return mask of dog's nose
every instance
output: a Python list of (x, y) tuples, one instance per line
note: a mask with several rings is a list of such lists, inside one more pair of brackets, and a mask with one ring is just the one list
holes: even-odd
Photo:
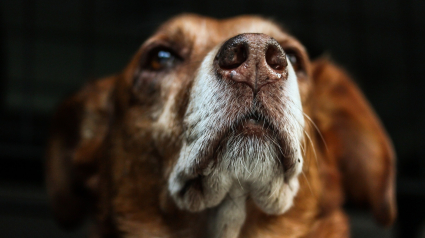
[(214, 63), (218, 73), (222, 78), (240, 83), (245, 83), (252, 89), (255, 95), (264, 85), (287, 79), (287, 64), (286, 55), (278, 42), (270, 36), (263, 34), (249, 33), (238, 35), (226, 41), (219, 50), (215, 58)]

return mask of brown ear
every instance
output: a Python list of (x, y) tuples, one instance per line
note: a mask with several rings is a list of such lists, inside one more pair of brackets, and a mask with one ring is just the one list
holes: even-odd
[(54, 117), (51, 130), (51, 136), (48, 143), (46, 167), (46, 182), (49, 195), (51, 199), (54, 214), (60, 224), (66, 228), (72, 228), (79, 224), (83, 219), (87, 212), (87, 206), (95, 196), (97, 184), (97, 179), (96, 152), (100, 147), (107, 132), (109, 124), (110, 106), (110, 96), (114, 82), (114, 77), (101, 80), (89, 83), (84, 88), (61, 104)]
[(322, 134), (327, 145), (327, 157), (339, 165), (343, 180), (343, 185), (348, 198), (356, 202), (364, 203), (370, 206), (378, 222), (384, 225), (391, 225), (396, 216), (395, 189), (395, 156), (391, 142), (377, 116), (358, 88), (345, 72), (326, 59), (321, 59), (313, 62), (313, 77), (315, 82), (314, 95), (314, 119)]

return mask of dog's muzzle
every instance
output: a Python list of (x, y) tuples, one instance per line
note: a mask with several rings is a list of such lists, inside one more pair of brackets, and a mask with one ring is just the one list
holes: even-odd
[(169, 191), (179, 207), (191, 211), (199, 211), (219, 205), (227, 195), (231, 196), (235, 186), (244, 191), (244, 196), (250, 196), (263, 211), (270, 214), (280, 214), (286, 211), (291, 205), (299, 186), (297, 177), (301, 170), (303, 160), (300, 147), (303, 133), (303, 116), (296, 75), (286, 56), (284, 51), (277, 41), (267, 35), (250, 33), (235, 36), (213, 49), (204, 59), (194, 80), (190, 95), (188, 107), (184, 117), (185, 128), (183, 145), (177, 162), (169, 178)]

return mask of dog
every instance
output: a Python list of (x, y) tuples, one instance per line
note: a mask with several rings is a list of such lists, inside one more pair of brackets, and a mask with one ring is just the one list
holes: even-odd
[(92, 220), (91, 237), (206, 237), (210, 238), (263, 237), (349, 237), (349, 220), (342, 207), (345, 201), (349, 200), (371, 209), (377, 221), (384, 226), (390, 226), (396, 217), (395, 192), (395, 154), (389, 138), (375, 113), (353, 81), (344, 70), (327, 58), (310, 60), (302, 44), (276, 23), (258, 16), (244, 16), (221, 20), (190, 14), (184, 14), (167, 21), (142, 45), (126, 68), (117, 75), (91, 82), (61, 104), (54, 118), (47, 152), (46, 181), (55, 216), (63, 227), (74, 228), (87, 216)]

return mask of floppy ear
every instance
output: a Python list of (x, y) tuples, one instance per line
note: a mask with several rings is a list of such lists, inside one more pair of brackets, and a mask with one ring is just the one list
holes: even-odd
[(53, 119), (50, 138), (47, 149), (46, 174), (46, 182), (48, 191), (53, 207), (53, 211), (55, 216), (61, 225), (66, 228), (72, 228), (79, 224), (87, 213), (88, 205), (95, 198), (97, 186), (97, 164), (96, 153), (100, 147), (108, 130), (109, 122), (109, 117), (111, 109), (110, 96), (114, 82), (114, 78), (108, 78), (98, 81), (92, 82), (87, 85), (77, 93), (61, 104)]
[(339, 167), (342, 176), (344, 189), (348, 198), (354, 201), (369, 205), (372, 210), (377, 221), (384, 225), (391, 225), (396, 216), (395, 191), (395, 156), (391, 142), (377, 116), (358, 88), (345, 72), (326, 59), (319, 59), (313, 63), (314, 92), (314, 109), (313, 116), (322, 134), (327, 145), (327, 159), (333, 160)]

